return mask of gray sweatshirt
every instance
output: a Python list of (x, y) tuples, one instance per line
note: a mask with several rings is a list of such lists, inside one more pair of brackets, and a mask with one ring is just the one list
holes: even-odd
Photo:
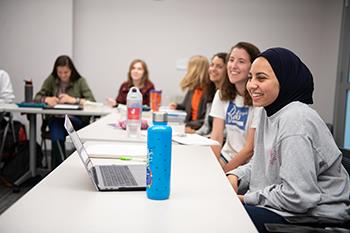
[(239, 189), (248, 188), (248, 192), (244, 195), (244, 202), (248, 204), (266, 207), (283, 216), (313, 216), (329, 218), (342, 221), (350, 219), (350, 208), (349, 204), (350, 190), (349, 176), (341, 163), (342, 156), (331, 134), (326, 125), (317, 113), (307, 105), (300, 102), (292, 102), (268, 118), (264, 110), (261, 115), (260, 125), (256, 132), (254, 155), (251, 162), (228, 173), (238, 176), (240, 181)]

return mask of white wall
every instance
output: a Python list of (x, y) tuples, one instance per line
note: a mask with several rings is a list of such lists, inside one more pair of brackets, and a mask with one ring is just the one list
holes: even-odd
[(23, 78), (28, 77), (34, 79), (35, 91), (39, 89), (42, 82), (51, 71), (55, 58), (61, 54), (72, 55), (79, 72), (86, 77), (98, 101), (103, 101), (108, 96), (115, 97), (120, 83), (125, 80), (130, 61), (137, 57), (145, 60), (149, 67), (151, 80), (155, 83), (156, 87), (163, 90), (164, 103), (168, 102), (172, 97), (181, 94), (178, 84), (184, 72), (176, 69), (177, 61), (182, 61), (193, 55), (200, 54), (210, 57), (216, 52), (226, 51), (238, 41), (249, 41), (255, 44), (262, 50), (274, 46), (284, 46), (296, 52), (313, 71), (315, 82), (314, 107), (326, 121), (331, 122), (333, 118), (333, 109), (341, 17), (343, 0), (252, 0), (248, 1), (228, 0), (207, 1), (197, 0), (165, 0), (161, 1), (143, 0), (66, 0), (62, 1), (44, 0), (0, 0), (0, 66), (7, 70), (13, 78), (17, 101), (23, 100)]
[[(322, 117), (328, 122), (333, 122), (335, 108), (335, 98), (337, 71), (338, 57), (340, 37), (341, 29), (342, 1), (326, 1), (322, 9), (320, 22), (321, 22), (320, 34), (321, 42), (320, 53), (319, 55), (320, 61), (315, 68), (314, 66), (313, 72), (315, 79), (315, 92), (314, 97), (315, 101), (314, 108), (318, 110)], [(309, 59), (313, 59), (313, 55)]]
[(261, 50), (275, 46), (284, 46), (296, 52), (308, 64), (314, 75), (315, 81), (315, 107), (326, 121), (331, 122), (333, 118), (333, 108), (341, 16), (342, 0), (296, 0), (292, 1), (284, 0), (252, 0), (248, 1), (228, 0), (207, 1), (197, 0), (188, 1), (184, 0), (171, 1), (105, 0), (99, 1), (75, 0), (74, 5), (74, 57), (80, 70), (88, 79), (98, 100), (103, 101), (106, 96), (116, 96), (120, 83), (125, 80), (130, 61), (137, 57), (144, 59), (149, 67), (151, 80), (155, 82), (156, 87), (163, 90), (165, 104), (174, 96), (181, 94), (178, 84), (184, 72), (176, 69), (176, 63), (193, 55), (200, 54), (210, 57), (215, 53), (221, 51), (226, 51), (238, 41), (249, 41), (257, 45)]
[[(59, 55), (64, 53), (72, 56), (72, 30), (73, 26), (72, 7), (72, 0), (62, 0), (58, 1), (50, 0), (0, 0), (0, 69), (5, 69), (10, 75), (16, 97), (15, 101), (20, 102), (24, 100), (24, 79), (32, 79), (34, 86), (34, 93), (38, 91), (43, 81), (48, 75), (52, 71), (54, 59)], [(14, 116), (25, 124), (27, 122), (24, 116), (18, 114)], [(40, 127), (41, 122), (39, 117), (38, 126)]]
[(61, 54), (65, 54), (72, 55), (72, 38), (73, 19), (72, 16), (72, 0), (62, 0), (58, 1), (50, 0), (1, 0), (0, 3), (0, 67), (7, 70), (11, 77), (13, 86), (16, 91), (16, 101), (22, 101), (24, 97), (24, 79), (33, 79), (35, 91), (38, 91), (43, 81), (52, 70), (54, 61), (57, 56)]

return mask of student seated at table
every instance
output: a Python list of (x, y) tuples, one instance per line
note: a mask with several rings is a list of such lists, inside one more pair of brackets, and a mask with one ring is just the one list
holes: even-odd
[(6, 71), (0, 69), (0, 103), (11, 103), (14, 101), (15, 95), (14, 95), (12, 86), (11, 82), (10, 77)]
[(212, 130), (212, 126), (213, 118), (209, 115), (210, 113), (211, 108), (213, 99), (216, 91), (217, 90), (221, 87), (221, 84), (225, 78), (227, 74), (226, 67), (226, 61), (227, 53), (218, 53), (213, 56), (209, 65), (208, 74), (209, 72), (209, 87), (207, 97), (206, 114), (205, 112), (204, 122), (202, 126), (197, 130), (187, 127), (186, 129), (186, 133), (195, 133), (204, 136), (210, 136), (210, 134)]
[(210, 85), (209, 75), (208, 73), (209, 63), (207, 58), (201, 55), (197, 55), (190, 58), (187, 68), (187, 72), (180, 82), (180, 86), (182, 90), (187, 90), (186, 94), (182, 102), (183, 103), (169, 103), (169, 109), (185, 110), (187, 114), (185, 121), (186, 127), (186, 131), (198, 130), (203, 124), (205, 116), (206, 111), (206, 107), (208, 96), (210, 92), (210, 88), (215, 89), (215, 85)]
[(150, 91), (155, 88), (153, 83), (149, 80), (149, 72), (146, 64), (143, 60), (139, 59), (134, 59), (129, 66), (128, 77), (127, 81), (123, 82), (120, 87), (118, 94), (115, 100), (111, 98), (107, 98), (107, 104), (113, 106), (117, 106), (117, 104), (126, 104), (127, 95), (131, 87), (137, 87), (140, 91), (143, 97), (143, 105), (147, 105), (150, 106)]
[[(1, 70), (0, 68), (0, 104), (13, 103), (15, 96), (13, 92), (13, 90), (11, 80), (9, 75), (5, 70)], [(9, 116), (10, 114), (11, 113), (0, 112), (0, 126), (2, 130), (5, 125), (6, 125), (6, 121), (4, 120), (4, 116)], [(1, 154), (0, 157), (1, 159)]]
[[(47, 104), (50, 106), (54, 106), (57, 104), (78, 104), (83, 105), (86, 100), (95, 101), (93, 94), (86, 81), (79, 73), (75, 67), (70, 57), (63, 55), (57, 58), (54, 64), (53, 71), (44, 82), (40, 90), (35, 96), (35, 101), (39, 101)], [(60, 153), (60, 147), (64, 153), (64, 145), (66, 134), (64, 127), (64, 115), (51, 115), (47, 118), (49, 127), (52, 145), (52, 152), (51, 167), (52, 169), (58, 166), (62, 161)], [(76, 129), (79, 129), (85, 126), (89, 123), (90, 117), (86, 116), (70, 116), (71, 121)]]
[[(306, 65), (292, 52), (283, 48), (274, 48), (264, 51), (253, 63), (250, 71), (247, 89), (252, 97), (254, 106), (259, 106), (264, 108), (261, 115), (259, 128), (257, 128), (254, 155), (249, 163), (228, 173), (228, 177), (239, 196), (259, 232), (266, 232), (264, 223), (286, 223), (292, 219), (296, 222), (301, 222), (308, 219), (317, 226), (331, 222), (343, 223), (350, 220), (350, 207), (349, 202), (350, 188), (349, 175), (341, 164), (342, 156), (327, 126), (315, 110), (308, 106), (313, 103), (313, 77)], [(248, 190), (245, 195), (243, 190)]]
[[(233, 46), (228, 54), (227, 63), (227, 75), (220, 89), (216, 93), (213, 102), (210, 115), (213, 117), (213, 127), (211, 135), (211, 139), (218, 141), (220, 146), (212, 146), (213, 151), (222, 167), (225, 172), (229, 171), (249, 161), (253, 153), (254, 143), (254, 138), (255, 130), (258, 124), (258, 117), (261, 109), (252, 107), (252, 100), (246, 89), (246, 84), (248, 80), (248, 75), (251, 64), (260, 52), (256, 46), (247, 42), (240, 42)], [(224, 131), (226, 131), (226, 139), (224, 142)]]

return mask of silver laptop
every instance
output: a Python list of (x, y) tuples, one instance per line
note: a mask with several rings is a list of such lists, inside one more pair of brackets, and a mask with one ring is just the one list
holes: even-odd
[(87, 152), (72, 124), (68, 116), (65, 114), (65, 121), (64, 125), (84, 165), (88, 173), (88, 174), (97, 190), (102, 191), (119, 191), (142, 190), (146, 190), (146, 164), (130, 164), (126, 165), (122, 164), (94, 165), (89, 157)]

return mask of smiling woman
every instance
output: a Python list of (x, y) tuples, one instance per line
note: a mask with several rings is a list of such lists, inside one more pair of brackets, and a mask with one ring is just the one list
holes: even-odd
[[(238, 185), (238, 191), (247, 211), (257, 228), (259, 232), (267, 232), (264, 223), (288, 223), (291, 219), (295, 223), (308, 221), (320, 227), (330, 223), (342, 224), (350, 220), (349, 207), (350, 184), (349, 176), (341, 163), (342, 156), (328, 128), (317, 112), (312, 109), (307, 105), (313, 103), (313, 76), (304, 63), (292, 52), (283, 48), (272, 48), (260, 54), (258, 58), (253, 62), (247, 88), (253, 99), (253, 106), (262, 106), (264, 110), (261, 115), (259, 128), (257, 128), (254, 155), (251, 162), (230, 172), (228, 176), (236, 191)], [(246, 193), (241, 191), (249, 189)]]
[[(252, 106), (252, 100), (246, 89), (246, 85), (248, 78), (248, 74), (252, 63), (260, 52), (256, 46), (247, 42), (240, 42), (232, 47), (227, 57), (227, 75), (224, 79), (221, 88), (216, 93), (214, 98), (210, 115), (213, 117), (213, 127), (211, 135), (211, 139), (218, 141), (221, 146), (212, 146), (213, 151), (225, 172), (229, 171), (249, 161), (253, 153), (253, 149), (255, 129), (258, 124), (258, 118), (260, 109)], [(226, 142), (224, 139), (224, 130), (226, 130)]]
[(150, 81), (148, 68), (146, 64), (143, 60), (139, 59), (134, 59), (129, 66), (128, 77), (127, 81), (123, 82), (120, 87), (118, 94), (115, 100), (111, 98), (107, 98), (108, 104), (114, 107), (119, 103), (122, 104), (126, 104), (127, 95), (131, 87), (135, 86), (139, 89), (142, 95), (143, 99), (142, 104), (150, 106), (150, 91), (156, 88), (155, 87), (154, 84)]
[[(263, 57), (258, 57), (254, 62), (254, 67), (253, 65), (249, 74), (249, 80), (246, 85), (249, 92), (252, 98), (254, 105), (260, 107), (266, 106), (272, 104), (276, 99), (279, 93), (279, 83), (273, 70), (266, 59)], [(252, 80), (253, 78), (254, 76), (254, 80)]]

